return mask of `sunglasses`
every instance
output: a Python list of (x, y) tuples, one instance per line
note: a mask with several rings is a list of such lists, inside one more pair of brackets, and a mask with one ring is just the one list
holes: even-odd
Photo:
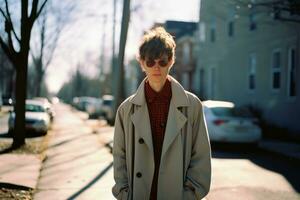
[(159, 66), (162, 67), (166, 67), (168, 65), (169, 61), (168, 59), (162, 59), (158, 61), (157, 61), (150, 59), (151, 60), (146, 60), (146, 63), (147, 67), (152, 68), (150, 67), (154, 67), (157, 62)]

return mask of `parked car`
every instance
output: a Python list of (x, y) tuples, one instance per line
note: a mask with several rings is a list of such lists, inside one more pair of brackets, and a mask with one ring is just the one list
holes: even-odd
[(113, 105), (114, 97), (111, 95), (103, 95), (102, 99), (103, 101), (102, 110), (104, 118), (106, 119), (109, 124), (112, 124), (114, 120)]
[(91, 97), (86, 96), (84, 97), (74, 97), (73, 100), (72, 105), (79, 110), (83, 111), (88, 113), (90, 119), (91, 118), (97, 118), (103, 114), (102, 109), (102, 100), (101, 98)]
[(12, 98), (8, 96), (2, 96), (2, 99), (3, 105), (9, 106), (13, 106), (13, 102), (14, 103)]
[[(40, 102), (36, 100), (26, 100), (25, 111), (25, 125), (26, 131), (38, 133), (42, 134), (46, 134), (50, 126), (50, 118), (42, 102)], [(8, 123), (9, 123), (9, 133), (13, 132), (15, 120), (15, 114), (14, 112), (10, 112)]]
[(102, 115), (102, 108), (103, 102), (101, 98), (91, 98), (87, 101), (86, 101), (85, 106), (85, 110), (88, 114), (90, 119), (91, 118), (95, 118), (93, 119), (97, 118)]
[(211, 141), (225, 142), (248, 143), (252, 143), (256, 144), (262, 137), (262, 133), (260, 127), (257, 125), (258, 121), (251, 113), (248, 109), (244, 108), (239, 108), (235, 107), (234, 103), (225, 101), (214, 101), (210, 100), (203, 102), (204, 108), (204, 112), (206, 119), (209, 135)]
[(53, 111), (52, 105), (47, 98), (43, 97), (34, 97), (33, 99), (41, 102), (46, 110), (46, 111), (49, 115), (51, 123), (54, 119), (55, 115), (54, 109)]

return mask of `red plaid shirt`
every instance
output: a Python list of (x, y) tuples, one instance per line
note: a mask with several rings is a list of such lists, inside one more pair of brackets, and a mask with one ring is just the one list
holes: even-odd
[(154, 175), (151, 189), (150, 200), (157, 200), (157, 188), (158, 174), (159, 168), (162, 149), (164, 137), (168, 114), (170, 102), (172, 96), (171, 83), (169, 79), (167, 79), (161, 91), (159, 92), (154, 91), (150, 86), (148, 81), (146, 81), (145, 86), (145, 95), (148, 108), (149, 112), (149, 116), (151, 125), (152, 137), (154, 153), (155, 167)]

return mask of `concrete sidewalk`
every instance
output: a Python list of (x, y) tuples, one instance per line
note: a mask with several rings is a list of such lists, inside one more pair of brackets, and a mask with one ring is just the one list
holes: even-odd
[(49, 147), (47, 151), (47, 158), (43, 165), (40, 177), (34, 199), (39, 200), (56, 199), (54, 200), (67, 199), (85, 199), (89, 200), (98, 199), (106, 199), (104, 200), (114, 199), (111, 192), (113, 184), (112, 161), (112, 156), (109, 149), (105, 145), (99, 138), (99, 135), (94, 134), (94, 130), (85, 122), (81, 116), (66, 105), (58, 105), (56, 108), (57, 117), (53, 128), (55, 132), (50, 141)]
[(11, 106), (2, 106), (0, 112), (0, 117), (1, 117), (7, 114), (8, 112), (13, 110), (13, 107)]
[(8, 185), (6, 184), (17, 186), (15, 187), (20, 187), (24, 188), (33, 189), (36, 187), (40, 172), (42, 162), (41, 159), (34, 155), (10, 154), (2, 154), (4, 155), (0, 155), (0, 184), (3, 185)]

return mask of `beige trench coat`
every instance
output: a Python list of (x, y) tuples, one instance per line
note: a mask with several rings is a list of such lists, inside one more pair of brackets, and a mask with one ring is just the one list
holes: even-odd
[[(165, 135), (163, 145), (159, 172), (157, 198), (159, 200), (201, 200), (208, 192), (210, 187), (211, 177), (211, 154), (209, 140), (202, 105), (199, 99), (194, 95), (184, 90), (182, 87), (174, 78), (171, 77), (172, 98), (170, 103)], [(117, 112), (115, 124), (113, 150), (114, 174), (115, 184), (112, 190), (114, 196), (118, 199), (148, 200), (150, 196), (151, 186), (154, 170), (154, 160), (152, 139), (150, 122), (147, 105), (144, 93), (144, 80), (139, 87), (136, 93), (124, 101), (120, 106)]]

